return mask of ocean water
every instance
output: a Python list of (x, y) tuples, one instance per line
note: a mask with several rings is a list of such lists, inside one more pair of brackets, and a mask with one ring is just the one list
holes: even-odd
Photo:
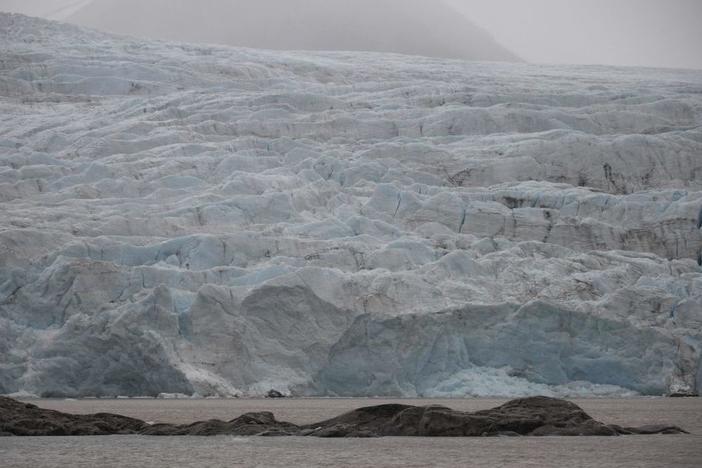
[[(233, 466), (254, 467), (422, 467), (426, 466), (535, 467), (702, 467), (702, 399), (637, 398), (618, 400), (606, 399), (574, 400), (594, 417), (605, 422), (629, 425), (669, 423), (681, 426), (693, 434), (670, 436), (505, 438), (400, 438), (355, 439), (200, 437), (182, 437), (162, 438), (136, 436), (0, 438), (0, 467), (229, 467)], [(281, 419), (301, 424), (318, 421), (358, 407), (398, 400), (362, 399), (304, 399), (258, 400), (35, 400), (39, 406), (75, 413), (106, 411), (137, 417), (148, 421), (181, 423), (212, 418), (230, 419), (248, 411), (271, 410)], [(460, 400), (401, 400), (409, 404), (441, 404), (461, 410), (485, 409), (501, 404), (504, 400), (482, 399)]]

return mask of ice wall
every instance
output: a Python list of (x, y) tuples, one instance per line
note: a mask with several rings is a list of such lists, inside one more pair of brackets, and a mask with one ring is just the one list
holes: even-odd
[(20, 16), (0, 14), (0, 63), (0, 393), (28, 392), (43, 395), (260, 394), (272, 388), (304, 394), (378, 395), (656, 394), (699, 390), (702, 317), (702, 73), (696, 72), (590, 67), (559, 67), (479, 63), (368, 53), (291, 53), (165, 43), (124, 38)]

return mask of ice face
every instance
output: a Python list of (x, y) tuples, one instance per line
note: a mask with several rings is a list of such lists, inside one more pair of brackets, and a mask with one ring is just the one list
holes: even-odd
[[(441, 388), (445, 380), (454, 381), (448, 388), (448, 393), (470, 394), (469, 389), (481, 380), (481, 369), (510, 369), (502, 376), (515, 378), (515, 382), (498, 380), (492, 394), (502, 395), (512, 387), (520, 388), (520, 381), (557, 387), (583, 381), (629, 389), (646, 394), (660, 394), (665, 392), (669, 383), (667, 377), (675, 371), (677, 344), (674, 338), (659, 333), (653, 328), (636, 328), (622, 322), (566, 310), (536, 300), (521, 307), (510, 305), (469, 307), (433, 314), (410, 314), (385, 320), (362, 315), (331, 351), (329, 364), (318, 377), (321, 387), (339, 395), (377, 395), (388, 394), (431, 395)], [(490, 387), (481, 382), (477, 395), (489, 395)], [(357, 373), (349, 376), (347, 368), (359, 369)], [(461, 375), (468, 372), (468, 379)]]
[(311, 395), (564, 395), (693, 392), (701, 386), (702, 274), (697, 260), (702, 257), (702, 72), (495, 64), (364, 53), (290, 53), (164, 43), (124, 38), (15, 15), (0, 14), (0, 367), (0, 392), (52, 395), (261, 394), (272, 388)]

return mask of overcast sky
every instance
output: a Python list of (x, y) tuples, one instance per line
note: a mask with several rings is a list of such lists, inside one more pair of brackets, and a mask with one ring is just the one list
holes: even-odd
[(578, 63), (691, 68), (702, 68), (702, 0), (446, 0), (476, 23), (489, 30), (499, 42), (528, 61), (550, 63)]
[[(702, 0), (445, 0), (478, 25), (486, 29), (503, 45), (527, 61), (541, 63), (576, 63), (695, 68), (702, 69)], [(18, 11), (31, 14), (60, 17), (61, 7), (68, 6), (67, 12), (73, 12), (91, 0), (0, 0), (0, 9)], [(441, 0), (425, 0), (430, 4)]]

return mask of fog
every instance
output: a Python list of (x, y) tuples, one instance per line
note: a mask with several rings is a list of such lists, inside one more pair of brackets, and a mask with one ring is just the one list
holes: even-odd
[[(483, 60), (513, 60), (519, 57), (530, 62), (596, 64), (689, 68), (702, 68), (702, 0), (443, 0), (367, 0), (0, 0), (0, 10), (15, 11), (67, 21), (120, 33), (174, 40), (221, 43), (266, 48), (346, 49), (378, 50)], [(453, 14), (448, 5), (464, 16)]]
[(499, 42), (528, 61), (548, 63), (574, 63), (693, 68), (702, 68), (702, 0), (447, 0), (456, 8), (493, 34)]
[[(63, 19), (72, 23), (121, 34), (177, 41), (211, 43), (272, 49), (351, 50), (375, 51), (488, 61), (516, 61), (520, 59), (499, 44), (485, 31), (472, 23), (445, 3), (422, 0), (127, 0), (90, 0), (82, 8), (74, 9), (70, 0), (56, 0), (49, 11), (49, 1), (41, 0), (48, 17)], [(57, 7), (62, 3), (72, 8), (65, 10)]]

